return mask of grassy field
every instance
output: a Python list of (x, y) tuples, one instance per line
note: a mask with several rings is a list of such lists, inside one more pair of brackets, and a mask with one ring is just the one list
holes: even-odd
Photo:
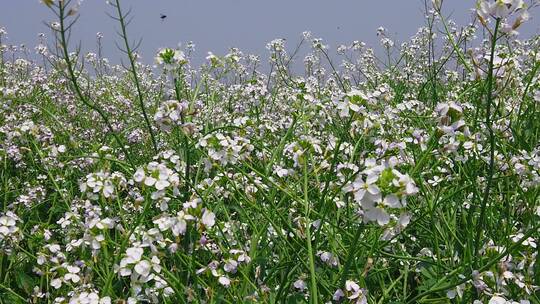
[(516, 0), (478, 1), (472, 25), (460, 26), (448, 19), (441, 1), (430, 1), (424, 24), (409, 41), (398, 44), (379, 28), (383, 56), (359, 41), (331, 48), (307, 31), (297, 46), (288, 46), (279, 38), (268, 43), (268, 60), (233, 49), (222, 57), (210, 53), (203, 66), (191, 65), (192, 45), (182, 49), (163, 48), (156, 56), (155, 66), (142, 63), (129, 35), (127, 2), (110, 1), (108, 11), (118, 22), (118, 46), (125, 52), (124, 65), (111, 65), (99, 50), (83, 55), (69, 38), (79, 12), (77, 2), (46, 0), (42, 9), (53, 9), (58, 19), (49, 23), (53, 34), (33, 50), (5, 45), (6, 29), (0, 29), (0, 303), (454, 303), (540, 303), (540, 261), (537, 244), (540, 234), (540, 37), (518, 37), (516, 33), (536, 4)]

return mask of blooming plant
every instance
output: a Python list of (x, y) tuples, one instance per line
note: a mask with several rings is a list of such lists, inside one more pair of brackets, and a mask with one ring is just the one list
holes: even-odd
[(28, 47), (9, 45), (6, 28), (0, 32), (0, 303), (360, 303), (540, 303), (540, 268), (538, 250), (540, 225), (540, 37), (520, 37), (519, 32), (539, 1), (509, 0), (478, 0), (471, 24), (461, 27), (447, 17), (445, 0), (433, 0), (425, 13), (425, 23), (409, 41), (399, 42), (383, 26), (377, 30), (384, 56), (359, 40), (334, 47), (305, 31), (296, 49), (291, 50), (284, 39), (271, 40), (266, 46), (270, 54), (267, 65), (257, 56), (233, 48), (223, 55), (209, 53), (201, 67), (192, 64), (193, 43), (159, 50), (152, 65), (146, 65), (128, 39), (130, 15), (123, 11), (120, 0), (108, 1), (107, 8), (118, 23), (120, 46), (128, 58), (127, 65), (114, 65), (101, 55), (102, 33), (97, 33), (98, 51), (85, 54), (71, 46), (68, 39), (78, 14), (85, 14), (80, 0), (42, 0), (58, 19), (49, 21), (52, 37), (41, 35), (33, 57)]

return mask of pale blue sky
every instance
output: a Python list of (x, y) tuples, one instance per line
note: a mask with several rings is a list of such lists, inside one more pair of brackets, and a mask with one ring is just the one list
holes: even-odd
[[(123, 0), (124, 9), (131, 7), (134, 19), (128, 30), (128, 34), (132, 40), (143, 38), (143, 42), (140, 52), (145, 62), (150, 62), (159, 47), (174, 47), (180, 42), (184, 43), (191, 40), (196, 44), (196, 63), (206, 56), (207, 51), (211, 51), (218, 55), (226, 53), (229, 47), (239, 47), (243, 52), (258, 54), (264, 58), (268, 53), (265, 47), (266, 43), (275, 38), (287, 38), (289, 48), (293, 48), (300, 39), (302, 31), (309, 30), (316, 37), (321, 37), (334, 49), (339, 44), (359, 40), (371, 45), (378, 44), (376, 29), (380, 26), (387, 28), (390, 35), (400, 41), (408, 39), (424, 21), (422, 17), (423, 0), (269, 0), (265, 1), (257, 0)], [(37, 0), (0, 0), (0, 25), (6, 28), (9, 34), (8, 43), (15, 44), (25, 43), (29, 46), (35, 46), (38, 32), (48, 33), (42, 21), (51, 21), (53, 16), (49, 10)], [(104, 33), (105, 55), (116, 63), (121, 56), (114, 45), (116, 24), (105, 13), (114, 11), (102, 0), (84, 0), (80, 10), (81, 16), (73, 37), (74, 42), (81, 42), (85, 50), (94, 50), (96, 32)], [(471, 9), (475, 4), (475, 0), (445, 0), (444, 6), (445, 15), (451, 15), (460, 24), (467, 24), (471, 19)], [(540, 10), (534, 10), (531, 19), (521, 31), (521, 37), (527, 37), (540, 33)], [(160, 18), (161, 13), (168, 16), (163, 22)]]

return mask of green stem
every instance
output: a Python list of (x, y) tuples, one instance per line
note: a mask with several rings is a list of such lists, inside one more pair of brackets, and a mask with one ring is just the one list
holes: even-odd
[(119, 0), (116, 0), (116, 7), (118, 15), (118, 20), (120, 24), (121, 28), (121, 36), (123, 39), (126, 52), (130, 62), (131, 70), (130, 70), (133, 75), (134, 81), (136, 87), (139, 104), (146, 124), (150, 134), (154, 150), (157, 154), (158, 150), (157, 142), (149, 119), (146, 111), (144, 103), (143, 96), (140, 86), (140, 82), (138, 78), (135, 61), (133, 54), (133, 51), (130, 46), (127, 37), (126, 25), (124, 17), (126, 17), (122, 13)]
[[(498, 31), (500, 23), (500, 19), (497, 19), (494, 32), (492, 38), (490, 59), (487, 80), (486, 113), (486, 127), (489, 133), (490, 149), (490, 156), (487, 180), (486, 186), (483, 194), (483, 198), (481, 204), (481, 210), (478, 223), (477, 224), (477, 231), (475, 241), (475, 252), (478, 252), (481, 236), (484, 229), (487, 203), (489, 199), (490, 191), (492, 185), (494, 172), (495, 144), (495, 138), (492, 125), (491, 110), (493, 100), (493, 96), (492, 92), (493, 88), (493, 74), (494, 56), (496, 45)], [(475, 255), (475, 265), (478, 259), (478, 255)]]
[(132, 168), (135, 168), (134, 164), (129, 153), (118, 136), (104, 111), (95, 104), (89, 101), (84, 95), (78, 83), (77, 78), (75, 75), (73, 64), (71, 61), (68, 51), (68, 45), (66, 36), (65, 17), (65, 2), (61, 1), (58, 6), (59, 7), (59, 11), (60, 31), (59, 29), (61, 47), (63, 54), (64, 59), (66, 63), (69, 77), (68, 77), (78, 98), (88, 107), (98, 113), (107, 126), (107, 127), (113, 136), (118, 145), (125, 155)]
[(311, 227), (310, 219), (309, 215), (310, 211), (308, 195), (308, 184), (307, 167), (307, 163), (308, 157), (304, 161), (304, 183), (303, 181), (304, 193), (305, 214), (306, 222), (306, 241), (309, 259), (310, 276), (311, 288), (310, 292), (311, 294), (311, 303), (316, 304), (318, 303), (318, 297), (316, 277), (315, 270), (314, 258), (311, 240), (311, 235), (310, 231)]
[(354, 252), (355, 254), (357, 244), (358, 244), (362, 229), (361, 230), (359, 226), (356, 232), (350, 250), (349, 248), (348, 256), (346, 260), (340, 280), (339, 284), (340, 288), (345, 284), (346, 279), (348, 275), (349, 269), (351, 267), (352, 261), (354, 257)]

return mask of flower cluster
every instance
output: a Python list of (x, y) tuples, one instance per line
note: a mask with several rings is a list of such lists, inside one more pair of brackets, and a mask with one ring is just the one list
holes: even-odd
[[(213, 133), (205, 136), (200, 139), (197, 144), (200, 147), (206, 150), (210, 161), (219, 163), (220, 166), (226, 166), (230, 164), (235, 164), (242, 160), (246, 160), (255, 147), (251, 144), (249, 139), (239, 136), (231, 136), (221, 133)], [(212, 165), (212, 163), (207, 163), (207, 167)]]
[(160, 208), (164, 210), (168, 209), (167, 200), (169, 199), (165, 196), (170, 189), (170, 193), (173, 197), (179, 194), (180, 179), (178, 173), (167, 167), (166, 163), (153, 161), (144, 166), (137, 169), (133, 176), (133, 181), (140, 184), (144, 187), (152, 188), (151, 199), (160, 201)]
[(365, 169), (356, 176), (355, 180), (344, 187), (343, 191), (352, 193), (355, 201), (361, 208), (363, 212), (363, 218), (365, 222), (376, 221), (379, 225), (383, 226), (389, 223), (391, 219), (398, 220), (393, 213), (404, 211), (407, 204), (407, 197), (411, 196), (417, 193), (418, 189), (413, 181), (408, 174), (403, 174), (393, 167), (397, 164), (394, 158), (380, 163), (373, 159), (367, 159), (364, 163)]
[(169, 48), (164, 48), (159, 50), (155, 60), (156, 63), (161, 66), (166, 70), (172, 70), (181, 66), (188, 63), (187, 59), (184, 53), (180, 50), (173, 49)]
[(0, 216), (0, 251), (10, 254), (13, 247), (15, 245), (21, 240), (23, 236), (17, 224), (20, 223), (20, 219), (14, 212), (9, 211)]
[(116, 271), (117, 271), (120, 276), (125, 277), (130, 277), (131, 286), (133, 295), (136, 296), (142, 291), (142, 284), (148, 284), (153, 281), (155, 287), (163, 292), (165, 296), (170, 296), (173, 292), (172, 288), (167, 285), (166, 281), (162, 278), (161, 273), (162, 268), (160, 264), (160, 259), (154, 254), (150, 259), (146, 259), (144, 255), (144, 248), (140, 247), (131, 247), (126, 249), (125, 255), (121, 260)]
[(218, 283), (225, 287), (229, 287), (232, 282), (230, 276), (236, 274), (240, 265), (245, 264), (250, 264), (251, 259), (243, 250), (231, 249), (229, 252), (229, 258), (223, 259), (220, 263), (220, 261), (215, 260), (210, 263), (205, 267), (201, 268), (197, 271), (198, 274), (202, 274), (207, 272), (211, 273), (213, 277), (217, 278)]
[[(538, 294), (540, 159), (539, 81), (540, 37), (519, 38), (515, 35), (538, 1), (504, 0), (479, 0), (474, 22), (462, 27), (446, 17), (444, 0), (434, 0), (426, 7), (425, 24), (408, 40), (399, 44), (384, 26), (375, 31), (382, 48), (375, 49), (361, 41), (349, 41), (335, 47), (305, 31), (295, 49), (279, 38), (268, 43), (268, 68), (261, 68), (262, 57), (233, 48), (221, 55), (210, 53), (200, 67), (191, 62), (195, 44), (159, 50), (154, 66), (145, 64), (141, 55), (131, 52), (129, 70), (102, 57), (103, 34), (97, 33), (98, 51), (82, 54), (56, 40), (62, 35), (39, 36), (37, 48), (9, 44), (4, 28), (0, 32), (0, 302), (63, 303), (273, 303), (321, 302), (328, 303), (527, 303)], [(58, 17), (63, 4), (68, 14), (77, 14), (75, 2), (47, 1)], [(56, 35), (61, 27), (61, 19), (48, 21)], [(109, 3), (110, 9), (119, 10), (120, 0)], [(52, 52), (45, 45), (56, 45), (59, 52)]]
[(106, 199), (111, 199), (115, 198), (118, 191), (126, 188), (127, 183), (126, 179), (123, 174), (119, 172), (115, 172), (111, 173), (104, 171), (98, 171), (100, 172), (92, 173), (88, 174), (83, 182), (81, 182), (79, 186), (82, 193), (86, 193), (89, 199), (97, 200), (101, 196)]
[[(502, 20), (501, 31), (508, 34), (517, 34), (515, 30), (530, 18), (526, 5), (524, 0), (479, 0), (477, 3), (477, 15), (481, 22), (484, 26), (490, 18), (494, 18)], [(506, 19), (514, 14), (518, 14), (517, 18), (515, 19), (513, 23), (508, 23)]]
[(180, 102), (176, 100), (168, 100), (161, 103), (154, 116), (155, 121), (161, 129), (168, 132), (175, 126), (181, 126), (183, 123), (183, 118), (187, 113), (189, 106), (187, 102), (185, 101)]
[(359, 286), (357, 283), (351, 280), (347, 280), (345, 283), (345, 290), (339, 289), (335, 292), (333, 296), (333, 300), (340, 303), (343, 299), (347, 299), (350, 303), (361, 304), (368, 304), (367, 295), (367, 291)]

